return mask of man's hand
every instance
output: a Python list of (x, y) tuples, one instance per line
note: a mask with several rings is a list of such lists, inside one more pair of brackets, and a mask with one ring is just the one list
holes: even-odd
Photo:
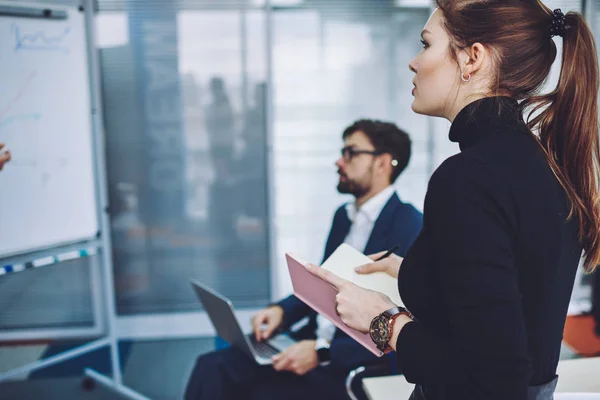
[(274, 331), (280, 326), (283, 319), (283, 309), (279, 306), (272, 306), (258, 312), (252, 319), (253, 332), (257, 341), (269, 339)]
[(5, 146), (5, 144), (4, 143), (0, 143), (0, 172), (3, 168), (5, 163), (6, 164), (9, 160), (10, 162), (11, 156), (10, 151), (6, 150), (7, 151), (2, 152), (2, 150)]
[(278, 371), (289, 371), (300, 376), (305, 374), (318, 366), (318, 356), (315, 348), (316, 344), (316, 340), (304, 340), (292, 345), (283, 352), (273, 357), (273, 368)]

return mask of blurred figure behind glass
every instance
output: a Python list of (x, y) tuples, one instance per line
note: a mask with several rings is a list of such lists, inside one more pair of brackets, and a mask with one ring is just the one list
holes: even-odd
[(215, 174), (215, 178), (210, 187), (208, 213), (209, 231), (213, 244), (215, 260), (220, 268), (227, 267), (234, 263), (235, 253), (230, 250), (237, 245), (235, 226), (235, 219), (238, 211), (237, 200), (234, 178), (234, 114), (224, 80), (220, 77), (212, 77), (209, 84), (209, 91), (212, 98), (205, 111), (205, 120), (209, 143), (209, 149)]

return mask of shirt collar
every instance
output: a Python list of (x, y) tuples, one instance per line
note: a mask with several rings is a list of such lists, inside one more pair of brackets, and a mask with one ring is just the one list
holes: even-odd
[(356, 207), (356, 203), (354, 202), (347, 204), (346, 209), (348, 218), (352, 223), (355, 221), (356, 217), (359, 212), (364, 213), (370, 222), (376, 221), (384, 207), (395, 192), (394, 187), (390, 185), (364, 203), (358, 210)]

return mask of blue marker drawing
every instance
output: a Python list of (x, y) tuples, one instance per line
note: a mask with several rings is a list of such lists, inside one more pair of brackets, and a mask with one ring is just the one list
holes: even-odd
[(71, 31), (70, 27), (65, 28), (62, 32), (54, 35), (48, 35), (42, 31), (37, 31), (34, 33), (29, 34), (25, 33), (21, 33), (21, 28), (17, 25), (13, 25), (13, 29), (15, 36), (15, 52), (22, 50), (60, 51), (58, 52), (69, 53), (69, 48), (62, 43)]
[(24, 121), (37, 121), (41, 118), (41, 114), (23, 114), (21, 115), (16, 115), (11, 117), (3, 118), (5, 119), (0, 119), (0, 130), (1, 130), (14, 123)]

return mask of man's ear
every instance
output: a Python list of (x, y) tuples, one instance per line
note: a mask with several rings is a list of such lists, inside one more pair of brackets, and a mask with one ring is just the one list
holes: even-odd
[(378, 167), (384, 174), (391, 175), (391, 174), (393, 167), (393, 159), (392, 155), (388, 153), (385, 153), (378, 157), (377, 163), (378, 161)]

